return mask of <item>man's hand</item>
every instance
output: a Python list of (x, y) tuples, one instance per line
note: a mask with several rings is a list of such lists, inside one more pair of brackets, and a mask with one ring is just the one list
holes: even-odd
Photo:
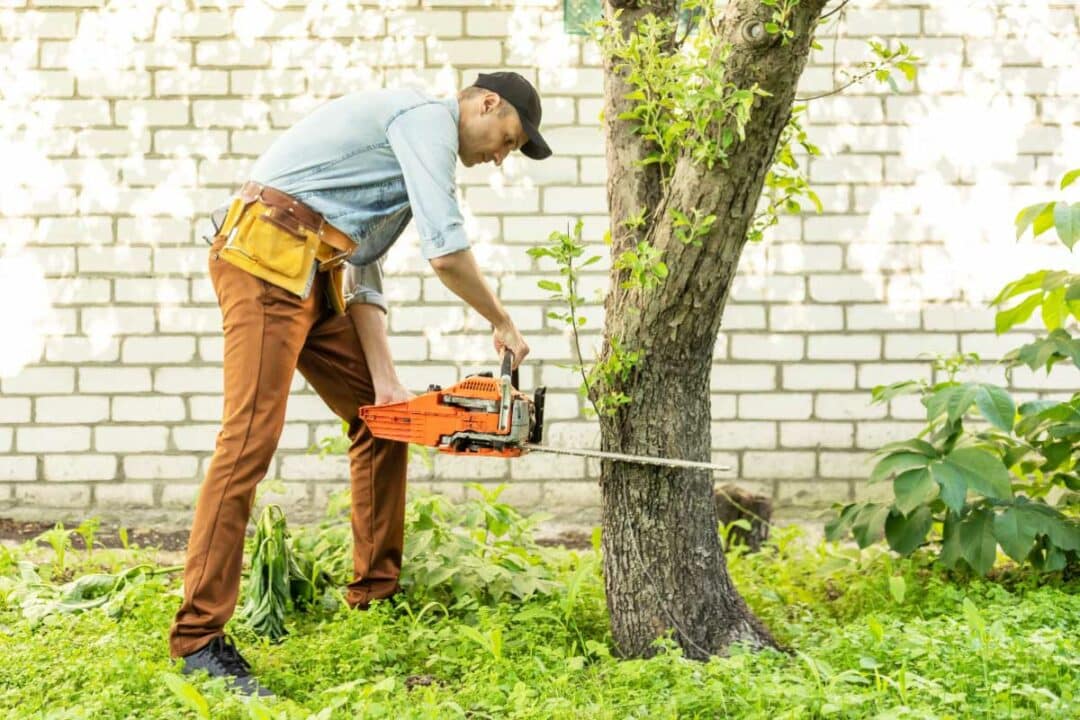
[(375, 397), (374, 404), (377, 405), (407, 401), (413, 399), (415, 396), (399, 382), (392, 382), (383, 386), (375, 385)]
[(493, 342), (497, 354), (501, 358), (505, 350), (509, 349), (513, 355), (513, 368), (517, 368), (529, 352), (529, 348), (515, 325), (511, 324), (495, 327), (493, 333)]

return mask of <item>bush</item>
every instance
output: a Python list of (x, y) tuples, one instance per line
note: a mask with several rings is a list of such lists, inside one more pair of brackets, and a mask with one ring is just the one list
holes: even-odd
[[(827, 536), (835, 540), (850, 533), (862, 548), (884, 538), (892, 549), (905, 556), (929, 542), (940, 543), (938, 561), (950, 569), (962, 564), (984, 575), (994, 565), (999, 545), (1010, 558), (1046, 571), (1060, 570), (1080, 558), (1080, 526), (1075, 519), (1080, 487), (1080, 392), (1067, 401), (1039, 400), (1017, 405), (1006, 389), (989, 383), (956, 382), (956, 373), (967, 363), (979, 362), (975, 354), (937, 361), (936, 368), (947, 373), (945, 382), (906, 381), (873, 389), (873, 402), (886, 402), (902, 394), (920, 394), (928, 423), (917, 437), (885, 446), (868, 482), (892, 481), (895, 500), (888, 504), (869, 502), (849, 504), (826, 526)], [(1041, 270), (1008, 284), (990, 304), (999, 308), (994, 324), (998, 335), (1029, 319), (1038, 308), (1048, 335), (1011, 352), (1003, 359), (1008, 373), (1018, 365), (1049, 371), (1057, 363), (1070, 361), (1080, 369), (1080, 337), (1073, 337), (1080, 314), (1080, 275), (1062, 270)], [(1054, 227), (1061, 242), (1071, 250), (1080, 236), (1080, 203), (1048, 202), (1024, 208), (1015, 219), (1018, 239), (1031, 227), (1034, 237)], [(1078, 178), (1080, 171), (1072, 171), (1061, 180), (1062, 190)], [(977, 429), (964, 423), (973, 414), (985, 422)], [(1021, 297), (1021, 301), (1006, 309), (1005, 304)]]

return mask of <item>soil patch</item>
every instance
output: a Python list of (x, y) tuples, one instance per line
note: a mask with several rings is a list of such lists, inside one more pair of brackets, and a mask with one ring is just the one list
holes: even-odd
[[(162, 531), (152, 528), (129, 528), (127, 530), (128, 544), (142, 547), (154, 547), (167, 551), (179, 551), (185, 549), (189, 534), (188, 529), (167, 531)], [(53, 528), (55, 523), (40, 521), (21, 521), (0, 517), (0, 540), (13, 541), (19, 543), (31, 540), (44, 532)], [(119, 526), (107, 526), (103, 524), (95, 534), (95, 545), (110, 548), (118, 548), (123, 546), (119, 536)], [(71, 540), (73, 548), (81, 550), (86, 548), (82, 537), (72, 531)], [(67, 529), (74, 530), (74, 525)]]

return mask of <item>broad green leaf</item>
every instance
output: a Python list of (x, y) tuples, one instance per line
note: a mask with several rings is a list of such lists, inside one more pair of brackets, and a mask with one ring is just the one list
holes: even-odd
[(957, 562), (962, 557), (959, 530), (960, 521), (956, 515), (947, 513), (942, 526), (942, 545), (939, 560), (945, 567), (951, 569), (955, 567)]
[(1043, 293), (1034, 293), (1019, 304), (1013, 307), (997, 313), (995, 317), (995, 330), (997, 334), (1001, 334), (1015, 326), (1027, 321), (1036, 309), (1041, 305)]
[(899, 474), (894, 481), (895, 507), (906, 516), (915, 509), (934, 499), (938, 493), (938, 485), (932, 478), (930, 473), (926, 467), (922, 467)]
[(893, 513), (888, 516), (885, 523), (885, 533), (889, 546), (898, 553), (906, 556), (915, 551), (924, 541), (933, 524), (933, 518), (930, 508), (926, 506), (922, 506), (908, 516)]
[(895, 451), (905, 450), (917, 453), (933, 458), (938, 457), (938, 452), (934, 446), (923, 440), (916, 438), (897, 442), (889, 443), (882, 447), (882, 452), (889, 452), (890, 454)]
[(980, 412), (993, 425), (1007, 432), (1012, 430), (1016, 412), (1015, 404), (1011, 396), (1003, 389), (994, 385), (982, 384), (978, 389), (975, 400)]
[(561, 284), (552, 281), (546, 280), (541, 280), (536, 284), (542, 289), (553, 292), (561, 292), (562, 290)]
[(1053, 214), (1055, 228), (1062, 243), (1071, 250), (1076, 242), (1080, 237), (1080, 202), (1070, 204), (1065, 202), (1056, 203)]
[(1044, 280), (1048, 273), (1048, 270), (1040, 270), (1027, 274), (1018, 280), (1008, 283), (989, 304), (993, 306), (999, 305), (1006, 300), (1018, 295), (1033, 291), (1033, 290), (1042, 289)]
[(1080, 523), (1067, 518), (1054, 508), (1040, 503), (1030, 502), (1017, 506), (1017, 510), (1025, 515), (1025, 520), (1031, 525), (1037, 528), (1037, 532), (1046, 535), (1050, 540), (1052, 544), (1064, 550), (1080, 551)]
[(1023, 562), (1029, 554), (1034, 544), (1038, 527), (1031, 523), (1024, 513), (1015, 507), (1010, 507), (994, 518), (994, 536), (1005, 552), (1012, 558), (1018, 562)]
[(945, 463), (958, 470), (962, 475), (969, 488), (987, 497), (998, 499), (1007, 499), (1012, 497), (1011, 476), (998, 457), (981, 448), (962, 448), (953, 451), (945, 458)]
[(1045, 563), (1042, 568), (1047, 572), (1055, 572), (1064, 569), (1066, 562), (1065, 554), (1056, 545), (1050, 545), (1047, 550)]
[(1069, 437), (1080, 434), (1080, 423), (1073, 422), (1069, 423), (1065, 423), (1050, 428), (1048, 432), (1051, 437), (1056, 438), (1062, 438)]
[(1065, 287), (1059, 287), (1045, 294), (1041, 306), (1041, 314), (1044, 326), (1051, 331), (1060, 328), (1070, 313), (1065, 301)]
[(860, 511), (854, 521), (851, 532), (860, 548), (865, 548), (880, 539), (883, 533), (886, 519), (891, 511), (888, 506), (867, 503)]
[(978, 508), (967, 517), (961, 521), (959, 528), (959, 539), (962, 556), (975, 571), (984, 575), (991, 569), (995, 561), (997, 544), (993, 531), (993, 522), (992, 513), (986, 508)]
[(960, 420), (975, 401), (979, 391), (979, 385), (975, 383), (966, 383), (953, 389), (953, 392), (949, 394), (946, 404), (949, 422), (953, 424)]
[(1020, 415), (1025, 417), (1035, 415), (1056, 406), (1060, 404), (1058, 400), (1033, 400), (1022, 403), (1018, 409)]
[(915, 468), (925, 468), (929, 462), (929, 458), (923, 454), (906, 452), (902, 452), (889, 455), (876, 464), (870, 476), (869, 483), (877, 482), (887, 479), (893, 475), (902, 473)]
[(848, 532), (863, 506), (864, 505), (854, 503), (846, 506), (831, 520), (825, 526), (826, 539), (830, 541), (836, 541), (842, 539)]
[(940, 496), (948, 508), (958, 515), (963, 510), (967, 491), (967, 484), (961, 471), (955, 467), (945, 462), (935, 462), (930, 465), (930, 471), (933, 478), (940, 485)]
[(1074, 182), (1080, 175), (1080, 169), (1075, 169), (1065, 174), (1060, 183), (1060, 189), (1064, 189)]
[(1016, 239), (1020, 239), (1026, 230), (1032, 223), (1048, 206), (1052, 206), (1052, 203), (1040, 203), (1026, 207), (1021, 210), (1016, 217), (1014, 221), (1016, 229)]
[(886, 402), (898, 396), (917, 393), (921, 388), (921, 384), (917, 381), (903, 381), (896, 384), (876, 386), (872, 390), (872, 394), (873, 402)]
[(177, 698), (194, 711), (202, 718), (206, 720), (210, 719), (209, 707), (206, 699), (194, 686), (173, 673), (162, 673), (161, 678)]
[(1044, 208), (1033, 220), (1032, 227), (1033, 237), (1037, 237), (1042, 233), (1054, 226), (1055, 207), (1060, 203), (1052, 202), (1047, 204)]

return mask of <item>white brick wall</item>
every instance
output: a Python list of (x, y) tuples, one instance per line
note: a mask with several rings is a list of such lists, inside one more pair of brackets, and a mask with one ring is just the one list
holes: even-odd
[[(200, 218), (238, 185), (254, 158), (283, 129), (330, 96), (405, 79), (421, 80), (440, 93), (471, 82), (477, 72), (508, 66), (537, 81), (545, 99), (545, 133), (557, 155), (540, 165), (515, 156), (502, 168), (461, 169), (458, 180), (479, 256), (534, 349), (524, 379), (547, 384), (551, 444), (594, 444), (596, 426), (583, 418), (576, 375), (560, 367), (574, 358), (562, 325), (546, 319), (548, 293), (535, 288), (554, 268), (527, 257), (527, 248), (581, 219), (597, 253), (607, 224), (600, 65), (594, 45), (562, 32), (559, 2), (417, 0), (318, 12), (298, 0), (275, 3), (266, 23), (237, 3), (201, 3), (198, 12), (180, 12), (162, 0), (155, 14), (119, 2), (8, 3), (0, 12), (0, 39), (14, 71), (0, 81), (0, 110), (29, 118), (26, 131), (7, 139), (24, 154), (2, 169), (1, 256), (31, 259), (37, 269), (20, 301), (37, 314), (30, 333), (6, 334), (0, 357), (0, 504), (106, 512), (141, 507), (190, 509), (214, 442), (221, 409), (221, 322), (208, 278)], [(865, 60), (867, 36), (899, 36), (926, 59), (919, 79), (898, 92), (869, 83), (809, 103), (807, 132), (826, 152), (806, 165), (826, 212), (782, 217), (763, 244), (746, 248), (717, 343), (711, 394), (713, 457), (786, 507), (871, 496), (862, 484), (868, 452), (918, 430), (922, 409), (915, 397), (871, 406), (869, 390), (877, 384), (932, 375), (927, 358), (936, 353), (977, 352), (990, 361), (1033, 335), (1036, 325), (998, 339), (984, 301), (1005, 281), (1025, 271), (1069, 262), (1047, 245), (1011, 239), (1010, 220), (1019, 206), (1046, 197), (1080, 151), (1080, 86), (1070, 64), (1079, 36), (1076, 3), (1035, 1), (999, 14), (979, 0), (935, 4), (916, 0), (857, 0), (820, 32), (825, 51), (811, 57), (799, 93), (822, 94), (845, 81), (839, 63)], [(420, 391), (430, 383), (448, 384), (490, 362), (485, 327), (418, 260), (412, 230), (389, 256), (391, 346), (406, 382)], [(536, 455), (514, 462), (438, 457), (431, 471), (414, 462), (413, 483), (463, 497), (465, 480), (511, 481), (505, 499), (575, 518), (598, 502), (595, 462)], [(316, 459), (305, 449), (339, 426), (298, 374), (272, 475), (287, 479), (289, 504), (321, 503), (348, 478), (345, 458)], [(584, 275), (585, 353), (598, 341), (607, 259)], [(1013, 386), (1027, 397), (1062, 395), (1076, 388), (1076, 374), (1062, 367), (1049, 378), (1018, 371)], [(95, 37), (92, 20), (107, 7), (111, 35)], [(1000, 370), (987, 364), (976, 376), (1004, 383)]]

